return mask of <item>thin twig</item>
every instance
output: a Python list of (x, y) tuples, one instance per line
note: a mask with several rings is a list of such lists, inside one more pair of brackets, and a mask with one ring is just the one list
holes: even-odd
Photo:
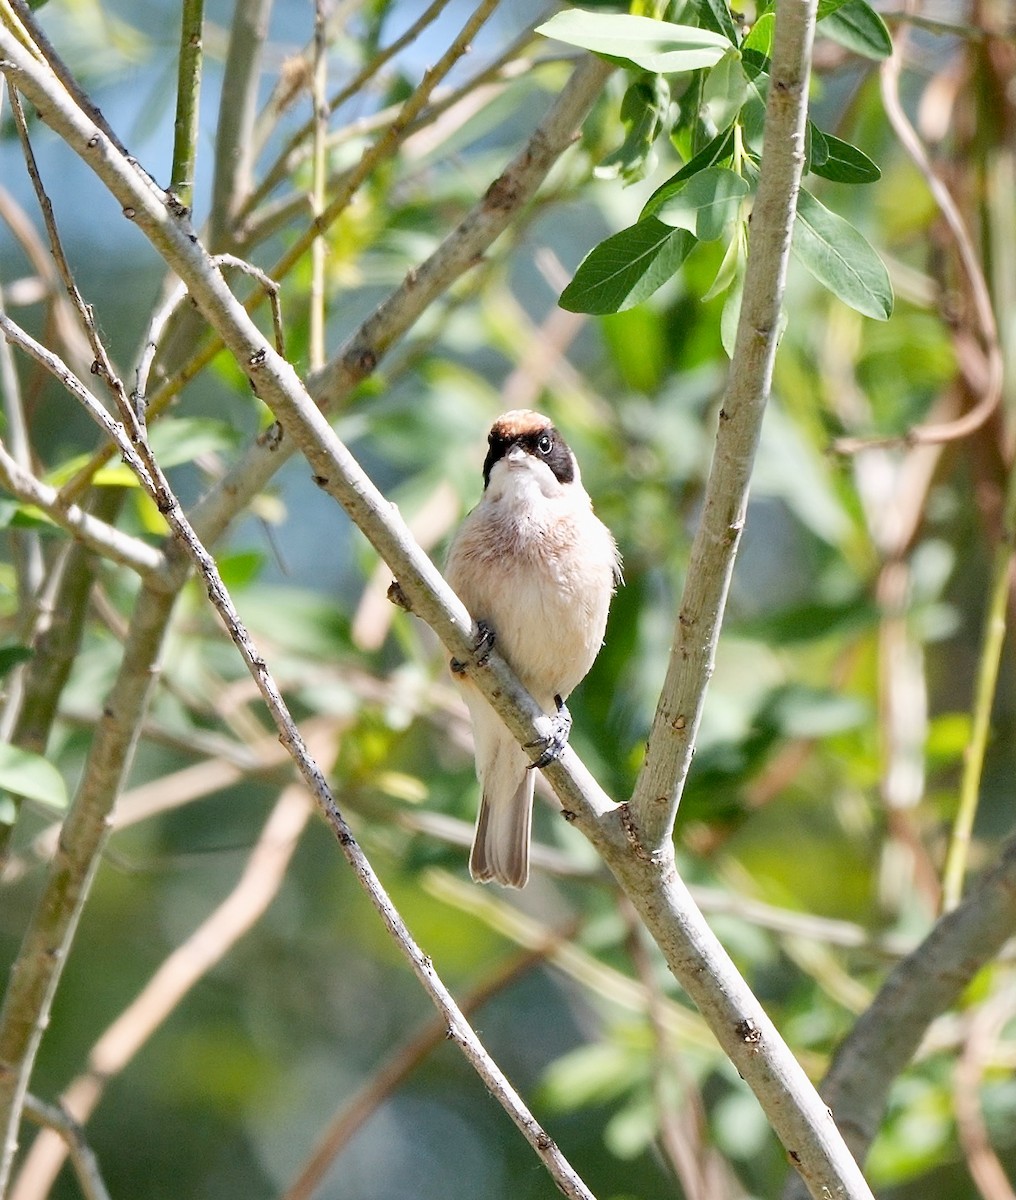
[[(32, 454), (20, 383), (9, 343), (4, 339), (0, 344), (0, 395), (2, 399), (6, 435), (10, 443), (9, 458), (16, 470), (31, 474)], [(12, 553), (15, 565), (19, 620), (18, 624), (21, 629), (31, 628), (35, 598), (43, 579), (44, 565), (38, 532), (32, 529), (21, 531), (10, 529)], [(0, 287), (0, 319), (6, 318), (4, 293)]]
[(404, 103), (398, 116), (382, 136), (364, 151), (358, 164), (337, 190), (323, 212), (310, 223), (306, 231), (297, 237), (271, 270), (273, 276), (282, 278), (300, 260), (314, 242), (346, 209), (351, 199), (380, 163), (391, 157), (412, 122), (425, 106), (439, 82), (468, 50), (472, 39), (497, 7), (499, 0), (481, 0), (477, 8), (436, 63), (426, 71), (419, 85)]
[(25, 1102), (25, 1113), (28, 1118), (52, 1132), (53, 1136), (61, 1141), (69, 1155), (85, 1200), (110, 1200), (109, 1194), (102, 1177), (96, 1156), (88, 1144), (80, 1125), (70, 1117), (64, 1108), (48, 1104), (29, 1094)]
[[(395, 1048), (386, 1060), (374, 1071), (369, 1079), (334, 1115), (318, 1138), (313, 1150), (278, 1200), (311, 1200), (332, 1164), (371, 1115), (397, 1090), (428, 1055), (447, 1040), (447, 1029), (439, 1016), (427, 1022), (407, 1040)], [(487, 979), (469, 991), (459, 1003), (463, 1014), (469, 1016), (543, 962), (557, 945), (573, 936), (574, 928), (549, 933), (545, 944), (510, 958)]]
[[(311, 86), (311, 101), (313, 112), (313, 130), (312, 175), (310, 199), (312, 216), (316, 220), (325, 212), (327, 178), (326, 145), (328, 110), (326, 97), (327, 79), (327, 57), (325, 0), (314, 0), (314, 29)], [(314, 239), (311, 246), (311, 278), (308, 298), (309, 310), (309, 331), (308, 360), (311, 371), (320, 369), (325, 363), (325, 277), (327, 258), (327, 242), (322, 229)]]
[(170, 189), (187, 209), (192, 206), (196, 166), (199, 127), (200, 97), (203, 57), (203, 30), (204, 0), (183, 0), (181, 11), (180, 45), (178, 65), (176, 111), (174, 126), (174, 146)]
[(997, 1153), (992, 1145), (980, 1095), (980, 1087), (984, 1069), (997, 1045), (1005, 1026), (1011, 1021), (1016, 1010), (1016, 993), (1011, 977), (1005, 986), (981, 1004), (971, 1020), (966, 1043), (954, 1071), (953, 1088), (958, 1136), (972, 1177), (983, 1200), (1016, 1200), (1016, 1194)]
[[(890, 973), (871, 1004), (840, 1045), (820, 1091), (831, 1108), (851, 1150), (862, 1162), (882, 1122), (891, 1086), (915, 1054), (933, 1020), (957, 1002), (973, 977), (997, 955), (1016, 930), (1016, 839), (1006, 845), (998, 863), (978, 880), (958, 907), (940, 919), (921, 944)], [(805, 1193), (798, 1178), (789, 1177), (783, 1200), (803, 1200)]]
[[(74, 1079), (63, 1093), (62, 1106), (78, 1125), (87, 1124), (109, 1085), (125, 1068), (192, 990), (258, 922), (278, 893), (307, 822), (313, 810), (304, 787), (295, 784), (284, 789), (268, 817), (232, 891), (163, 962), (128, 1007), (105, 1030), (90, 1050), (85, 1071)], [(65, 1158), (66, 1148), (61, 1140), (45, 1132), (36, 1137), (21, 1166), (8, 1200), (19, 1200), (48, 1195)], [(330, 734), (319, 734), (318, 750), (323, 751), (334, 742)]]
[(883, 102), (890, 125), (922, 176), (953, 238), (960, 263), (966, 277), (984, 357), (986, 374), (982, 397), (970, 411), (949, 422), (914, 427), (901, 437), (876, 439), (850, 438), (837, 440), (833, 447), (843, 453), (853, 453), (873, 445), (918, 444), (952, 441), (966, 437), (983, 426), (997, 408), (1002, 397), (1004, 365), (990, 293), (979, 259), (963, 217), (947, 186), (934, 170), (924, 145), (903, 109), (899, 94), (899, 80), (902, 67), (904, 38), (902, 30), (897, 37), (892, 55), (882, 63), (880, 75)]

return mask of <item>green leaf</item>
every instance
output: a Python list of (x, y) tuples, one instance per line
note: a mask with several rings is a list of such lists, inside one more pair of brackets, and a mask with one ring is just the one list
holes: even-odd
[(819, 0), (817, 7), (816, 21), (822, 21), (834, 13), (844, 5), (848, 0)]
[(746, 49), (756, 52), (767, 59), (771, 56), (775, 29), (775, 13), (769, 12), (759, 17), (755, 22), (742, 44), (742, 52)]
[(643, 220), (655, 214), (664, 202), (683, 188), (687, 180), (706, 168), (721, 162), (731, 157), (734, 141), (733, 125), (713, 139), (697, 154), (684, 165), (677, 173), (656, 189), (645, 203), (639, 219)]
[(569, 311), (601, 315), (624, 311), (643, 301), (673, 276), (696, 243), (695, 237), (686, 230), (675, 229), (653, 218), (649, 217), (609, 238), (591, 251), (580, 265), (576, 274), (559, 299), (560, 306)]
[(535, 30), (540, 34), (592, 51), (611, 61), (662, 74), (689, 71), (713, 66), (729, 48), (730, 41), (715, 31), (628, 15), (593, 13), (575, 8), (559, 12)]
[(863, 0), (847, 0), (824, 20), (823, 32), (843, 46), (862, 56), (875, 60), (887, 59), (892, 53), (892, 41), (888, 29), (880, 16)]
[[(860, 184), (874, 182), (882, 176), (878, 166), (859, 149), (851, 144), (827, 133), (821, 133), (822, 138), (825, 144), (826, 154), (823, 160), (812, 160), (810, 168), (812, 172), (832, 181), (849, 184)], [(816, 127), (811, 126), (815, 133), (819, 133)]]
[(877, 254), (863, 236), (846, 220), (828, 210), (805, 189), (800, 189), (792, 245), (795, 255), (823, 286), (859, 312), (879, 320), (889, 319), (893, 306), (893, 293), (886, 268)]
[(28, 646), (17, 644), (0, 645), (0, 678), (4, 677), (19, 664), (32, 658), (34, 651)]
[(225, 451), (233, 448), (239, 443), (239, 433), (231, 425), (217, 419), (200, 417), (166, 417), (153, 424), (149, 431), (149, 441), (156, 459), (164, 469), (192, 461), (198, 455)]
[(656, 218), (666, 224), (692, 232), (702, 241), (714, 241), (721, 237), (727, 225), (736, 217), (742, 201), (749, 189), (747, 182), (732, 170), (721, 167), (709, 167), (695, 175), (677, 192), (664, 201), (656, 211)]
[(739, 39), (738, 32), (733, 20), (728, 4), (723, 0), (697, 0), (696, 7), (700, 25), (723, 35), (732, 45), (737, 46)]
[(619, 174), (627, 184), (636, 182), (656, 168), (654, 144), (666, 125), (670, 104), (670, 90), (664, 77), (658, 74), (643, 73), (628, 87), (621, 105), (620, 116), (628, 131), (622, 145), (608, 156), (594, 171), (598, 178), (616, 178)]
[(746, 226), (744, 222), (739, 222), (725, 252), (724, 257), (711, 285), (702, 296), (703, 303), (721, 294), (730, 287), (736, 276), (739, 262), (742, 256), (742, 244), (746, 244), (745, 239)]
[(829, 146), (827, 136), (809, 119), (806, 124), (805, 171), (818, 172), (818, 168), (822, 166), (829, 158)]
[(702, 94), (701, 110), (707, 121), (715, 128), (722, 129), (732, 125), (748, 94), (749, 82), (742, 64), (741, 53), (732, 47), (715, 66), (708, 72)]
[(57, 809), (65, 809), (68, 801), (65, 783), (62, 776), (53, 765), (40, 755), (26, 751), (8, 744), (0, 744), (0, 788), (6, 791)]

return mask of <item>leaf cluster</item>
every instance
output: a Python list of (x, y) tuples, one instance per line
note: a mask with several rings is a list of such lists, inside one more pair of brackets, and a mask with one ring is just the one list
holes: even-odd
[[(752, 197), (758, 178), (775, 17), (771, 5), (763, 7), (750, 27), (739, 31), (725, 3), (705, 2), (686, 9), (684, 23), (573, 8), (559, 13), (537, 29), (546, 36), (587, 49), (624, 68), (633, 77), (623, 97), (620, 115), (628, 130), (624, 143), (606, 159), (599, 172), (632, 183), (655, 171), (658, 141), (668, 141), (687, 161), (651, 193), (634, 225), (614, 234), (589, 252), (559, 301), (569, 311), (603, 315), (624, 311), (644, 301), (671, 278), (700, 243), (724, 241), (727, 246), (719, 269), (704, 298), (727, 293), (721, 322), (724, 348), (731, 354), (742, 288)], [(793, 235), (793, 253), (824, 287), (862, 314), (884, 321), (892, 313), (893, 292), (885, 266), (865, 238), (844, 218), (825, 207), (810, 191), (802, 188)], [(878, 180), (881, 172), (862, 150), (808, 122), (805, 152), (805, 172), (839, 183), (862, 184)], [(883, 22), (865, 0), (826, 0), (818, 12), (826, 31), (858, 53), (881, 59), (891, 52), (891, 43)]]

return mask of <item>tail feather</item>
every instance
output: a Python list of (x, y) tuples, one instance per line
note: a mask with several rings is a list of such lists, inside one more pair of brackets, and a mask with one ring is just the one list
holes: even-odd
[(528, 772), (511, 797), (483, 792), (470, 859), (470, 874), (476, 882), (495, 881), (505, 886), (520, 888), (528, 881), (532, 807), (535, 782), (533, 772)]
[(470, 859), (470, 871), (473, 879), (480, 882), (496, 881), (503, 885), (521, 888), (527, 882), (529, 870), (529, 849), (535, 776), (528, 768), (528, 757), (481, 695), (466, 695), (472, 718), (477, 770), (482, 795)]

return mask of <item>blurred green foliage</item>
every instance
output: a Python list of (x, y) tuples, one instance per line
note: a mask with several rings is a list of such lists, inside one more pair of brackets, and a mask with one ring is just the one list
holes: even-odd
[[(889, 321), (860, 316), (792, 263), (782, 345), (723, 639), (676, 837), (683, 875), (706, 891), (851, 925), (862, 944), (843, 945), (829, 925), (769, 928), (754, 909), (720, 911), (714, 924), (741, 970), (815, 1078), (887, 972), (875, 935), (921, 936), (933, 923), (980, 651), (984, 600), (1010, 461), (1007, 411), (955, 444), (832, 452), (836, 438), (895, 435), (970, 407), (976, 398), (977, 338), (954, 251), (928, 193), (885, 121), (874, 60), (884, 25), (861, 0), (829, 12), (815, 52), (812, 206), (856, 228), (887, 263), (898, 301)], [(467, 997), (524, 947), (545, 942), (543, 960), (515, 973), (474, 1016), (482, 1037), (600, 1200), (680, 1196), (668, 1133), (732, 1196), (776, 1197), (788, 1167), (752, 1098), (626, 913), (582, 838), (539, 800), (534, 834), (545, 853), (525, 894), (491, 894), (462, 885), (476, 793), (465, 715), (431, 632), (385, 600), (386, 569), (294, 460), (216, 550), (223, 576), (297, 717), (316, 729), (340, 806), (423, 946), (458, 995)], [(724, 287), (736, 285), (744, 242), (706, 239), (700, 197), (672, 185), (705, 146), (693, 176), (733, 199), (729, 218), (747, 224), (726, 144), (688, 133), (722, 108), (715, 67), (684, 76), (615, 72), (575, 148), (493, 251), (427, 312), (336, 419), (337, 430), (438, 560), (459, 517), (479, 496), (486, 429), (501, 409), (523, 403), (549, 411), (577, 453), (587, 490), (624, 551), (625, 573), (598, 661), (572, 701), (575, 747), (613, 798), (631, 793), (665, 668), (727, 367)], [(193, 988), (109, 1085), (87, 1131), (113, 1196), (280, 1197), (336, 1110), (351, 1100), (432, 1014), (322, 825), (312, 820), (268, 912)], [(44, 1040), (32, 1090), (50, 1099), (86, 1068), (90, 1046), (234, 886), (280, 789), (292, 780), (239, 658), (194, 583), (180, 600), (121, 813), (161, 788), (156, 814), (115, 831), (97, 878)], [(327, 236), (328, 345), (332, 351), (479, 198), (567, 78), (558, 46), (538, 37), (518, 43), (523, 67), (482, 93), (477, 75), (541, 13), (522, 3), (503, 7), (450, 82), (465, 87), (464, 107), (430, 119), (369, 180)], [(439, 1043), (374, 1110), (330, 1168), (317, 1196), (346, 1200), (549, 1197), (554, 1187), (453, 1047)], [(985, 112), (1002, 103), (1011, 122), (1013, 75), (991, 30), (922, 26), (907, 32), (914, 62), (904, 90), (987, 253), (1014, 262), (1016, 231), (995, 184), (1014, 150)], [(52, 1), (39, 14), (54, 42), (153, 176), (168, 164), (176, 6)], [(986, 975), (898, 1084), (868, 1166), (880, 1196), (964, 1200), (974, 1194), (957, 1117), (957, 1062), (978, 1012), (1014, 994), (1010, 965)], [(82, 291), (121, 362), (131, 363), (160, 284), (159, 265), (45, 131), (36, 130), (40, 160)], [(265, 414), (234, 365), (220, 354), (151, 429), (174, 487), (191, 504), (265, 425)], [(103, 565), (45, 759), (72, 792), (118, 663), (137, 582)], [(467, 15), (453, 5), (334, 115), (330, 168), (341, 173), (369, 143), (368, 119), (411, 91)], [(17, 757), (2, 759), (0, 784), (25, 796), (0, 912), (0, 962), (12, 963), (37, 893), (53, 815)], [(66, 541), (29, 508), (4, 505), (0, 666), (9, 673), (26, 656), (24, 575), (35, 544), (50, 567)], [(19, 360), (36, 473), (59, 487), (97, 446), (65, 395)], [(970, 864), (986, 865), (1012, 826), (1014, 672), (1005, 652)], [(363, 3), (333, 40), (328, 75), (338, 87), (420, 15), (418, 4)], [(0, 277), (11, 314), (39, 334), (53, 334), (53, 284), (31, 290), (40, 269), (6, 227), (0, 241)], [(995, 1147), (1013, 1169), (1012, 1020), (985, 1051), (979, 1095)], [(229, 5), (210, 3), (196, 213), (206, 216)], [(772, 15), (703, 2), (664, 9), (767, 55)], [(278, 0), (270, 29), (264, 93), (312, 32), (307, 5)], [(265, 268), (305, 226), (309, 169), (301, 161), (262, 204), (297, 197), (290, 220), (247, 253)], [(306, 369), (309, 268), (302, 264), (282, 285), (289, 355)], [(116, 519), (122, 529), (156, 542), (165, 530), (158, 512), (131, 487)], [(0, 172), (16, 203), (30, 207), (13, 138), (0, 142)], [(261, 169), (310, 112), (303, 92), (266, 143)], [(595, 278), (600, 303), (568, 303), (584, 285), (580, 264), (608, 260), (617, 272)], [(658, 277), (631, 270), (632, 240), (659, 265)], [(111, 462), (94, 481), (105, 490), (132, 482)], [(66, 1168), (51, 1194), (79, 1194)], [(1001, 324), (1008, 362), (1016, 329)]]

